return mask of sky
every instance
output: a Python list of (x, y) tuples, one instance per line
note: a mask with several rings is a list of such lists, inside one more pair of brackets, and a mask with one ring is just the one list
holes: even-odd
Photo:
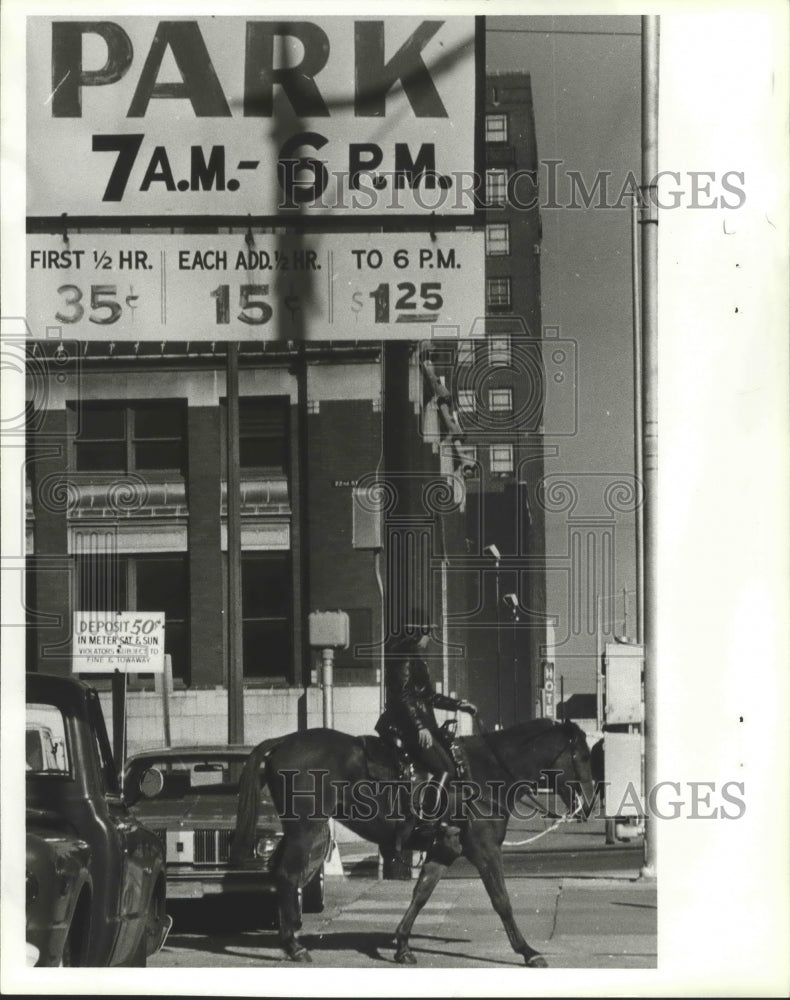
[[(574, 436), (546, 440), (559, 446), (559, 452), (546, 461), (546, 475), (563, 474), (586, 496), (585, 511), (606, 513), (600, 493), (606, 482), (634, 473), (634, 448), (631, 249), (630, 210), (583, 207), (543, 208), (541, 263), (542, 325), (558, 327), (560, 338), (574, 341), (577, 349), (578, 430)], [(591, 191), (597, 171), (610, 171), (609, 202), (615, 202), (629, 171), (640, 172), (640, 18), (631, 16), (495, 16), (487, 18), (487, 71), (521, 70), (531, 74), (539, 160), (563, 161), (555, 170), (560, 181), (558, 203), (569, 204), (568, 171), (578, 171)], [(621, 590), (635, 587), (634, 516), (618, 514), (615, 529), (615, 631), (635, 636), (634, 597), (629, 595), (626, 621)], [(564, 676), (566, 694), (595, 691), (595, 637), (588, 634), (573, 637), (557, 651), (558, 671)], [(568, 586), (565, 575), (548, 574), (548, 610), (567, 619)], [(547, 551), (550, 556), (566, 552), (567, 523), (564, 515), (547, 516)], [(552, 427), (550, 381), (545, 426)], [(548, 166), (540, 176), (548, 181)]]

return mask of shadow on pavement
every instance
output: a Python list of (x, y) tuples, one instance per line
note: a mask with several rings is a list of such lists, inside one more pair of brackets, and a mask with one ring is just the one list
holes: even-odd
[[(302, 934), (299, 939), (303, 945), (313, 952), (355, 951), (373, 960), (388, 964), (395, 964), (394, 959), (395, 941), (393, 933), (387, 933), (364, 931), (344, 931), (319, 934)], [(497, 960), (470, 955), (468, 951), (454, 952), (440, 947), (432, 948), (430, 944), (471, 944), (470, 939), (466, 937), (448, 937), (440, 935), (413, 934), (410, 938), (410, 945), (419, 962), (420, 956), (428, 956), (435, 955), (444, 960), (458, 958), (494, 965), (523, 964), (519, 961)]]

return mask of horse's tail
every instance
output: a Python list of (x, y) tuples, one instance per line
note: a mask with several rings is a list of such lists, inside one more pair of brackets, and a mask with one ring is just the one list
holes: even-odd
[(235, 833), (232, 841), (229, 859), (232, 864), (238, 865), (252, 857), (255, 830), (260, 810), (261, 771), (267, 756), (284, 740), (280, 737), (263, 741), (252, 750), (244, 764), (239, 783), (239, 800)]

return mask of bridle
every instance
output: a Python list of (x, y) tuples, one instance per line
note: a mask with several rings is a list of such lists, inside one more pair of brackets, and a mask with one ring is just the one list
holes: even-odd
[[(517, 785), (522, 779), (516, 776), (490, 739), (490, 732), (476, 713), (473, 717), (483, 741), (493, 756), (511, 780)], [(577, 732), (571, 731), (570, 735), (548, 766), (542, 769), (545, 772), (551, 772), (559, 759), (569, 750), (575, 779), (581, 781), (577, 766)], [(530, 800), (546, 818), (556, 819), (560, 822), (567, 821), (567, 817), (559, 817), (545, 809), (542, 803), (526, 790), (519, 798)], [(525, 741), (526, 744), (532, 743), (550, 731), (535, 734)], [(582, 808), (580, 802), (570, 815), (575, 816)]]

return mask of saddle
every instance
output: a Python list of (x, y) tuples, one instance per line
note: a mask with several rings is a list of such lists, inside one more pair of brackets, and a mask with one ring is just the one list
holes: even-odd
[[(432, 778), (431, 774), (412, 759), (406, 750), (398, 730), (389, 724), (385, 714), (375, 726), (381, 737), (362, 736), (358, 737), (366, 756), (368, 775), (373, 781), (398, 781), (410, 790), (410, 798), (416, 786)], [(422, 851), (431, 849), (456, 856), (461, 852), (457, 840), (459, 829), (439, 820), (424, 820), (413, 812), (402, 823), (396, 834), (396, 851), (404, 848)], [(455, 764), (456, 772), (450, 779), (463, 777), (469, 772), (466, 758), (455, 738), (456, 719), (446, 721), (440, 729), (440, 738)]]
[(409, 757), (403, 748), (383, 737), (373, 736), (360, 736), (358, 739), (364, 750), (367, 765), (368, 777), (376, 781), (411, 780), (413, 767)]

